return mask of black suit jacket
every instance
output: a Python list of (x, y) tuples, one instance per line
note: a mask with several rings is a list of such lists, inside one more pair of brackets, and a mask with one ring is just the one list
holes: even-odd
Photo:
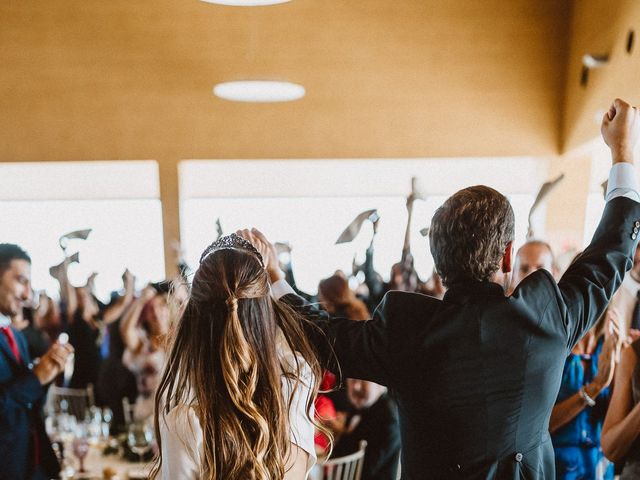
[[(288, 295), (283, 299), (314, 320), (306, 327), (326, 365), (348, 377), (370, 380), (391, 387), (398, 402), (402, 441), (402, 478), (407, 479), (555, 479), (554, 455), (548, 432), (550, 414), (558, 392), (565, 359), (571, 348), (598, 319), (621, 282), (626, 270), (631, 268), (636, 241), (633, 229), (640, 226), (640, 204), (626, 198), (617, 198), (608, 202), (592, 242), (574, 262), (557, 284), (547, 271), (539, 271), (526, 278), (512, 296), (506, 298), (500, 285), (487, 282), (473, 282), (453, 285), (442, 300), (418, 294), (389, 291), (376, 310), (372, 320), (364, 322), (333, 318), (306, 305), (299, 297)], [(333, 351), (340, 367), (333, 361)]]
[[(22, 333), (12, 328), (23, 361), (22, 365), (17, 363), (4, 334), (0, 333), (0, 480), (16, 480), (57, 478), (60, 468), (45, 430), (40, 411), (46, 392), (37, 378), (28, 367), (30, 359), (26, 340)], [(40, 467), (34, 471), (33, 434), (38, 437), (40, 454)]]

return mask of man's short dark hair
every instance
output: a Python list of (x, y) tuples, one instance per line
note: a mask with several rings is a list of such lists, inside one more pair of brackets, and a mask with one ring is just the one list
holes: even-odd
[(459, 191), (453, 195), (434, 213), (429, 235), (431, 252), (434, 259), (437, 272), (441, 277), (444, 285), (450, 286), (457, 282), (470, 280), (487, 281), (499, 269), (506, 245), (514, 239), (514, 227), (515, 219), (513, 210), (507, 198), (492, 188), (480, 185), (467, 188)]
[(20, 247), (18, 245), (6, 243), (0, 243), (0, 274), (4, 273), (8, 269), (10, 265), (13, 260), (24, 260), (31, 264), (31, 259), (27, 253)]

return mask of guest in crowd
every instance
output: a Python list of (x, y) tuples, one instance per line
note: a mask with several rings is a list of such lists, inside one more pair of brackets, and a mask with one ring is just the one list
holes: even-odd
[(640, 353), (640, 344), (637, 340), (640, 336), (640, 311), (638, 303), (640, 288), (640, 246), (635, 253), (633, 268), (627, 273), (621, 287), (610, 304), (610, 308), (618, 313), (622, 324), (629, 329), (629, 337), (635, 340), (631, 348), (624, 349), (614, 377), (615, 389), (614, 387), (609, 409), (602, 430), (602, 448), (607, 458), (615, 463), (617, 470), (622, 469), (621, 480), (629, 480), (640, 476), (640, 440), (636, 440), (640, 429), (638, 421), (634, 419), (635, 406), (640, 402), (640, 372), (638, 360)]
[(542, 269), (547, 271), (557, 278), (559, 273), (555, 261), (554, 255), (551, 246), (546, 242), (539, 240), (530, 240), (520, 247), (515, 258), (514, 268), (512, 278), (512, 290), (526, 277), (532, 273)]
[(397, 407), (387, 392), (386, 387), (365, 380), (347, 379), (346, 384), (348, 397), (354, 409), (347, 417), (344, 430), (336, 439), (336, 444), (332, 456), (339, 457), (354, 453), (358, 450), (360, 441), (367, 441), (361, 480), (395, 480), (397, 476), (401, 444), (398, 420)]
[(97, 384), (100, 365), (101, 361), (100, 346), (102, 331), (102, 321), (98, 304), (87, 287), (83, 286), (74, 288), (76, 301), (72, 308), (68, 306), (66, 311), (68, 315), (66, 323), (69, 336), (69, 341), (75, 350), (75, 358), (73, 375), (68, 386), (72, 388), (87, 388), (87, 386)]
[(418, 293), (420, 293), (434, 297), (440, 299), (444, 298), (445, 292), (446, 294), (446, 289), (442, 282), (442, 279), (435, 269), (434, 269), (430, 278), (425, 282), (421, 284), (418, 289)]
[(269, 253), (267, 264), (273, 292), (315, 323), (305, 329), (319, 351), (324, 365), (349, 377), (373, 381), (391, 388), (398, 401), (403, 445), (402, 472), (406, 478), (552, 478), (555, 474), (555, 460), (547, 429), (566, 357), (582, 336), (595, 325), (632, 264), (640, 221), (640, 199), (634, 167), (634, 148), (640, 136), (640, 118), (637, 109), (617, 98), (602, 120), (602, 134), (613, 156), (604, 212), (590, 245), (579, 255), (557, 284), (550, 273), (540, 270), (523, 280), (511, 296), (506, 296), (513, 265), (514, 213), (505, 196), (486, 186), (469, 187), (454, 194), (435, 213), (428, 236), (436, 268), (448, 290), (443, 300), (404, 292), (388, 292), (370, 321), (358, 322), (332, 317), (307, 304), (284, 282), (284, 274), (277, 268), (275, 250), (259, 231), (243, 231), (243, 235)]
[(205, 250), (193, 279), (191, 295), (176, 329), (167, 364), (156, 398), (155, 422), (160, 454), (151, 478), (178, 479), (213, 478), (270, 480), (275, 479), (304, 479), (315, 460), (313, 441), (313, 402), (320, 373), (319, 363), (300, 326), (301, 319), (288, 307), (272, 298), (262, 256), (250, 243), (233, 234), (218, 240)]
[(630, 347), (623, 350), (620, 363), (615, 374), (615, 386), (602, 430), (601, 444), (606, 457), (614, 463), (625, 463), (619, 480), (634, 480), (640, 478), (640, 341), (636, 340)]
[(75, 350), (75, 357), (73, 375), (68, 386), (72, 388), (85, 388), (89, 385), (95, 385), (97, 382), (101, 357), (100, 356), (101, 322), (99, 305), (92, 293), (92, 278), (89, 278), (86, 285), (79, 287), (73, 286), (69, 279), (68, 269), (71, 264), (71, 258), (66, 258), (63, 262), (55, 267), (51, 267), (50, 272), (59, 283), (60, 291), (60, 309), (63, 329), (69, 334), (69, 341)]
[(404, 257), (404, 261), (393, 264), (390, 270), (389, 281), (385, 282), (380, 274), (375, 270), (373, 262), (373, 246), (367, 249), (365, 261), (362, 267), (365, 277), (365, 283), (368, 292), (367, 301), (368, 310), (373, 310), (379, 303), (387, 292), (392, 291), (396, 291), (417, 292), (421, 287), (421, 283), (415, 270), (413, 257), (411, 253), (407, 253)]
[(340, 434), (341, 434), (345, 427), (346, 417), (345, 409), (343, 406), (339, 412), (334, 401), (335, 394), (339, 393), (339, 402), (340, 406), (347, 404), (345, 389), (336, 390), (337, 386), (335, 374), (325, 370), (319, 388), (319, 392), (314, 402), (315, 414), (315, 421), (324, 428), (316, 428), (314, 436), (314, 443), (316, 452), (321, 458), (329, 455), (333, 446), (333, 439)]
[(41, 332), (45, 334), (49, 342), (50, 343), (55, 342), (63, 329), (60, 308), (59, 304), (45, 292), (43, 290), (39, 295), (38, 304), (34, 312), (34, 326)]
[(54, 344), (40, 359), (39, 363), (32, 367), (26, 341), (23, 335), (10, 324), (10, 318), (18, 314), (30, 296), (30, 257), (18, 246), (11, 244), (0, 244), (0, 459), (0, 480), (45, 480), (57, 478), (60, 468), (46, 433), (40, 412), (46, 393), (46, 386), (63, 371), (68, 356), (73, 350), (70, 345)]
[(318, 289), (318, 299), (323, 309), (332, 314), (354, 320), (365, 320), (369, 318), (369, 312), (364, 302), (356, 297), (355, 293), (349, 288), (349, 283), (344, 275), (335, 274), (320, 281)]
[(154, 398), (166, 361), (166, 336), (170, 327), (170, 318), (168, 302), (169, 282), (160, 282), (146, 286), (124, 316), (120, 326), (120, 333), (125, 345), (125, 349), (122, 359), (123, 364), (135, 375), (137, 387), (137, 397), (135, 402), (134, 413), (137, 420), (148, 419), (153, 415)]
[(45, 354), (52, 344), (48, 336), (42, 327), (41, 321), (42, 317), (39, 317), (36, 309), (31, 306), (26, 306), (16, 315), (11, 318), (12, 325), (23, 334), (27, 342), (30, 357), (34, 359), (38, 358)]
[(636, 338), (640, 336), (640, 271), (640, 246), (635, 252), (633, 268), (626, 274), (621, 287), (616, 293), (609, 306), (618, 312), (623, 330), (627, 331), (632, 338)]
[(123, 406), (123, 400), (126, 396), (133, 406), (138, 396), (138, 390), (135, 376), (122, 362), (125, 346), (120, 329), (123, 318), (135, 299), (135, 276), (127, 269), (122, 275), (123, 287), (123, 292), (111, 303), (116, 306), (108, 310), (111, 313), (105, 313), (105, 317), (111, 315), (116, 318), (106, 326), (101, 352), (103, 360), (101, 364), (97, 388), (100, 398), (113, 412), (112, 433), (122, 431), (125, 427), (125, 418)]
[(367, 308), (372, 312), (384, 296), (387, 290), (387, 286), (382, 277), (375, 269), (374, 264), (374, 247), (372, 243), (366, 250), (365, 261), (361, 267), (361, 269), (364, 274), (364, 283), (367, 292), (366, 299)]

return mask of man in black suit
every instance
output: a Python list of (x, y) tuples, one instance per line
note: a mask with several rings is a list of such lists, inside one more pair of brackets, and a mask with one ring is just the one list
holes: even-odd
[(364, 439), (367, 443), (361, 476), (361, 480), (396, 480), (401, 443), (398, 422), (397, 408), (394, 401), (390, 397), (385, 387), (368, 381), (356, 379), (346, 379), (346, 385), (347, 395), (353, 410), (347, 414), (345, 430), (336, 437), (332, 456), (339, 457), (352, 454), (358, 451), (360, 442)]
[(390, 387), (398, 403), (402, 443), (402, 474), (404, 479), (554, 479), (554, 455), (548, 432), (549, 417), (558, 392), (565, 358), (577, 341), (598, 320), (631, 265), (640, 230), (640, 202), (633, 164), (633, 149), (640, 135), (639, 111), (617, 98), (603, 120), (602, 135), (611, 149), (613, 161), (604, 213), (590, 245), (574, 262), (557, 284), (550, 273), (542, 269), (525, 278), (511, 296), (505, 296), (512, 268), (514, 229), (514, 214), (506, 198), (491, 188), (480, 186), (464, 189), (451, 196), (434, 215), (430, 232), (430, 245), (436, 268), (448, 290), (442, 300), (418, 294), (391, 291), (384, 297), (370, 321), (356, 322), (331, 317), (308, 306), (284, 283), (268, 241), (256, 230), (240, 232), (257, 245), (267, 260), (273, 294), (315, 321), (305, 327), (327, 365), (344, 376), (369, 380)]
[(12, 244), (0, 244), (0, 480), (46, 480), (57, 477), (60, 469), (57, 460), (45, 431), (39, 411), (45, 396), (45, 386), (52, 381), (64, 368), (66, 360), (72, 349), (69, 345), (54, 344), (41, 358), (36, 366), (31, 365), (26, 339), (21, 332), (10, 325), (9, 317), (14, 316), (23, 308), (23, 303), (30, 298), (30, 257), (19, 247)]

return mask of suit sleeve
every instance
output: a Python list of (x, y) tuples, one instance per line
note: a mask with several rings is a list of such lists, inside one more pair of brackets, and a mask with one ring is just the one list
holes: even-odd
[(601, 220), (590, 244), (574, 261), (559, 281), (559, 304), (567, 337), (567, 346), (570, 350), (577, 342), (598, 320), (622, 282), (625, 274), (633, 265), (633, 257), (640, 233), (640, 213), (640, 203), (624, 197), (617, 197), (607, 203)]
[(367, 380), (387, 386), (394, 377), (390, 370), (388, 347), (389, 337), (388, 326), (389, 322), (388, 293), (375, 311), (371, 320), (357, 321), (331, 316), (327, 313), (308, 303), (302, 298), (294, 294), (287, 294), (280, 299), (291, 306), (306, 318), (304, 326), (307, 335), (318, 350), (322, 364), (340, 378), (354, 378)]
[(14, 415), (16, 407), (30, 409), (32, 404), (42, 399), (44, 395), (45, 391), (36, 376), (29, 370), (25, 367), (19, 375), (6, 382), (0, 383), (0, 417), (5, 417)]
[[(16, 407), (30, 409), (33, 404), (43, 399), (46, 391), (34, 373), (24, 364), (10, 379), (4, 382), (0, 383), (0, 417), (6, 417), (8, 415), (14, 415)], [(20, 349), (21, 354), (25, 363), (30, 364), (30, 359), (26, 340), (21, 332), (16, 331), (14, 334)], [(12, 369), (0, 352), (0, 368)]]

